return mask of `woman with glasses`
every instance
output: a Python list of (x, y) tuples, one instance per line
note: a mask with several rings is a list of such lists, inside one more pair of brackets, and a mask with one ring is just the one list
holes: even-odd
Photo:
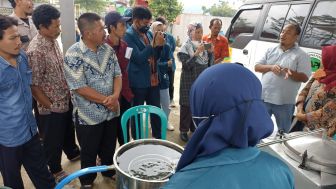
[(261, 84), (257, 77), (250, 71), (240, 65), (231, 64), (219, 64), (211, 67), (202, 72), (192, 86), (190, 94), (190, 102), (191, 112), (197, 129), (188, 143), (178, 163), (177, 171), (163, 188), (166, 189), (175, 189), (190, 188), (195, 189), (214, 188), (219, 189), (223, 188), (236, 189), (290, 189), (294, 188), (294, 179), (291, 172), (285, 163), (267, 153), (262, 151), (255, 147), (260, 140), (271, 135), (273, 128), (273, 124), (269, 115), (261, 98)]

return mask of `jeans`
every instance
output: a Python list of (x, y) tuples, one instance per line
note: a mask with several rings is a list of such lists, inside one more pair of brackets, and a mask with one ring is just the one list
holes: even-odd
[(36, 189), (49, 189), (54, 188), (55, 184), (54, 178), (49, 171), (47, 165), (43, 152), (41, 143), (37, 135), (36, 135), (27, 142), (19, 146), (15, 147), (7, 147), (0, 145), (0, 171), (4, 181), (4, 185), (10, 187), (14, 189), (24, 189), (24, 187), (21, 175), (21, 166), (23, 165), (26, 171), (34, 185)]
[(291, 104), (277, 105), (265, 102), (266, 103), (264, 103), (268, 112), (270, 116), (274, 115), (276, 120), (276, 122), (278, 129), (282, 129), (287, 133), (288, 133), (290, 128), (294, 111), (294, 104)]
[(161, 89), (160, 92), (160, 101), (161, 107), (165, 113), (167, 117), (167, 121), (169, 118), (170, 110), (169, 105), (170, 103), (169, 90), (168, 88), (166, 89)]

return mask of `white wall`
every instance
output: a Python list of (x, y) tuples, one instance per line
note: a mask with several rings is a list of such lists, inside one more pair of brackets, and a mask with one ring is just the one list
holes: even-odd
[(202, 23), (203, 27), (203, 31), (204, 35), (209, 34), (210, 32), (209, 26), (210, 24), (210, 20), (214, 18), (219, 18), (221, 19), (223, 23), (222, 27), (222, 31), (225, 33), (229, 26), (231, 21), (231, 18), (229, 17), (218, 17), (206, 15), (198, 14), (194, 14), (187, 13), (180, 15), (181, 16), (179, 24), (174, 24), (173, 27), (172, 33), (175, 38), (177, 38), (177, 35), (180, 39), (181, 43), (185, 42), (187, 38), (187, 28), (188, 24), (195, 21), (198, 22)]

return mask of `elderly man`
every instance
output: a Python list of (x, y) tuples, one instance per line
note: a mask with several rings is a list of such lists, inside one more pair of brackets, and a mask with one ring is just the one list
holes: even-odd
[(221, 63), (224, 59), (225, 57), (229, 57), (229, 50), (228, 41), (226, 37), (219, 35), (220, 30), (221, 31), (222, 26), (222, 22), (219, 18), (215, 18), (210, 21), (209, 29), (211, 30), (211, 33), (207, 35), (203, 36), (203, 38), (202, 40), (208, 43), (211, 43), (214, 47), (214, 57), (215, 59), (214, 64)]
[(64, 76), (63, 65), (64, 64), (63, 55), (56, 40), (60, 33), (60, 13), (55, 7), (45, 4), (37, 7), (33, 14), (33, 20), (39, 32), (33, 39), (28, 47), (27, 54), (29, 59), (29, 63), (32, 69), (32, 92), (34, 97), (38, 103), (39, 120), (39, 124), (44, 130), (43, 140), (44, 142), (44, 147), (50, 170), (54, 175), (57, 183), (67, 175), (63, 170), (61, 165), (62, 149), (70, 160), (79, 159), (79, 149), (75, 142), (75, 133), (72, 118), (72, 111), (70, 101), (70, 92)]
[(291, 120), (294, 112), (295, 99), (301, 83), (307, 81), (311, 73), (309, 56), (296, 44), (297, 39), (301, 33), (301, 29), (299, 25), (291, 23), (284, 27), (280, 35), (280, 45), (272, 48), (268, 49), (264, 56), (255, 64), (255, 72), (262, 72), (262, 96), (270, 116), (274, 114), (278, 128), (288, 132), (291, 124)]
[[(119, 116), (119, 105), (118, 101), (121, 89), (121, 72), (116, 55), (112, 48), (104, 42), (106, 37), (104, 23), (99, 15), (92, 13), (83, 13), (78, 20), (78, 27), (82, 35), (82, 39), (70, 47), (67, 52), (65, 58), (65, 75), (72, 94), (74, 107), (73, 115), (76, 121), (76, 130), (78, 139), (81, 149), (81, 168), (91, 167), (96, 165), (97, 154), (101, 160), (101, 165), (111, 165), (113, 162), (113, 157), (116, 144), (117, 128), (117, 124), (114, 118)], [(82, 188), (91, 188), (97, 174), (91, 174), (80, 177)], [(104, 177), (112, 178), (115, 172), (107, 171), (102, 173)]]

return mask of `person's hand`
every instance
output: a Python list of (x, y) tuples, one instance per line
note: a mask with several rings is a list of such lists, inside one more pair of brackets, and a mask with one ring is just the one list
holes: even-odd
[(169, 60), (168, 60), (167, 64), (168, 62), (168, 67), (172, 67), (172, 63), (173, 63), (171, 59)]
[(303, 114), (306, 112), (303, 110), (303, 104), (305, 103), (301, 102), (298, 104), (297, 105), (297, 112)]
[(281, 71), (281, 72), (285, 74), (285, 75), (284, 79), (288, 79), (292, 74), (292, 71), (290, 69), (286, 68), (282, 68)]
[(281, 71), (281, 67), (278, 65), (273, 65), (271, 69), (272, 72), (277, 75), (280, 75)]
[(205, 45), (201, 43), (197, 48), (195, 52), (195, 56), (197, 56), (205, 50), (204, 46)]
[(118, 100), (118, 96), (114, 95), (109, 95), (111, 96), (107, 96), (103, 102), (103, 105), (110, 109), (111, 108), (112, 108), (118, 105), (119, 104)]
[(214, 63), (216, 64), (221, 63), (222, 59), (220, 58), (218, 59), (216, 59)]
[(307, 120), (306, 114), (298, 112), (296, 115), (296, 118), (300, 121), (306, 122)]
[(156, 31), (154, 37), (153, 43), (153, 47), (162, 46), (165, 44), (165, 40), (164, 35), (162, 32), (158, 31)]
[(211, 48), (208, 49), (209, 54), (210, 53), (214, 52), (214, 46), (211, 42), (210, 45), (211, 43)]
[(117, 112), (119, 108), (120, 104), (119, 106), (119, 102), (116, 103), (118, 104), (111, 106), (106, 107), (111, 111), (113, 112)]

